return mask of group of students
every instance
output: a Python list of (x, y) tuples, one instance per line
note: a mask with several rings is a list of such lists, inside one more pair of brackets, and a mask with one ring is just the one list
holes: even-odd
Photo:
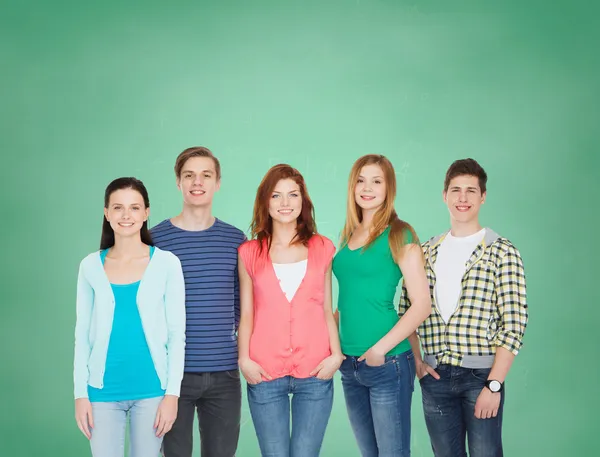
[[(238, 443), (241, 414), (240, 370), (246, 381), (250, 411), (262, 456), (318, 457), (333, 405), (333, 377), (339, 369), (349, 418), (362, 457), (410, 456), (411, 405), (415, 376), (420, 382), (426, 423), (435, 457), (502, 457), (501, 431), (505, 378), (521, 345), (528, 317), (524, 271), (519, 251), (506, 239), (479, 224), (479, 211), (486, 198), (486, 171), (473, 159), (457, 160), (447, 171), (442, 195), (450, 213), (451, 229), (421, 245), (413, 228), (399, 218), (395, 210), (396, 183), (393, 165), (382, 155), (366, 155), (356, 160), (349, 176), (346, 220), (338, 245), (317, 232), (314, 208), (301, 173), (288, 165), (276, 165), (267, 172), (256, 192), (249, 241), (242, 231), (212, 216), (212, 200), (222, 181), (219, 161), (206, 147), (191, 147), (179, 154), (175, 166), (176, 183), (183, 196), (183, 212), (148, 229), (149, 197), (143, 183), (134, 178), (117, 178), (106, 188), (100, 248), (81, 261), (77, 289), (77, 319), (75, 333), (74, 388), (77, 426), (90, 441), (93, 457), (123, 457), (126, 427), (129, 417), (130, 457), (188, 457), (192, 456), (194, 414), (198, 414), (202, 457), (234, 457)], [(332, 273), (338, 281), (339, 295), (335, 312), (332, 300)], [(393, 301), (400, 283), (402, 288), (398, 310)]]

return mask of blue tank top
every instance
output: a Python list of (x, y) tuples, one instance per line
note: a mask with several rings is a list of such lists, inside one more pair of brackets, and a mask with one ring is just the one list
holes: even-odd
[[(137, 297), (140, 281), (123, 285), (111, 284), (115, 302), (113, 322), (108, 348), (102, 389), (88, 386), (88, 394), (90, 402), (111, 402), (142, 399), (162, 396), (166, 393), (162, 388), (146, 340), (137, 304)], [(108, 250), (104, 250), (100, 254), (103, 265), (105, 260)], [(150, 247), (150, 258), (154, 252), (154, 247)]]

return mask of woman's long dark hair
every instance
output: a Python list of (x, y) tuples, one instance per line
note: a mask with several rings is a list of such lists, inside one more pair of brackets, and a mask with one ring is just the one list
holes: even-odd
[[(108, 185), (105, 191), (104, 202), (104, 207), (108, 208), (111, 194), (118, 190), (125, 189), (132, 189), (140, 193), (144, 200), (145, 208), (150, 208), (149, 198), (147, 190), (142, 181), (132, 177), (122, 177), (114, 180)], [(100, 246), (101, 250), (107, 249), (114, 246), (115, 240), (114, 231), (104, 215), (103, 218), (102, 232)], [(148, 227), (148, 222), (144, 221), (140, 233), (142, 242), (150, 246), (154, 246)]]

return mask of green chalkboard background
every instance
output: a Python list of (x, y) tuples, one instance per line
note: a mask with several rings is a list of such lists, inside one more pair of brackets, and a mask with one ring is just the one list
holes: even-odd
[[(395, 163), (398, 181), (397, 210), (425, 239), (448, 228), (448, 216), (440, 195), (445, 171), (454, 158), (477, 158), (490, 174), (487, 200), (481, 221), (512, 240), (521, 251), (526, 265), (531, 319), (524, 346), (508, 378), (504, 433), (505, 456), (597, 456), (596, 425), (600, 403), (597, 391), (600, 312), (597, 282), (598, 244), (600, 55), (599, 8), (591, 2), (463, 2), (378, 0), (235, 1), (82, 1), (3, 0), (0, 5), (0, 75), (1, 227), (0, 270), (2, 283), (0, 455), (9, 457), (77, 457), (89, 455), (89, 446), (73, 422), (72, 371), (75, 283), (79, 260), (98, 247), (104, 187), (114, 177), (135, 175), (149, 187), (154, 224), (179, 212), (181, 205), (172, 170), (176, 155), (187, 146), (208, 145), (222, 161), (223, 181), (214, 206), (216, 216), (245, 230), (249, 225), (255, 188), (270, 165), (286, 161), (304, 172), (315, 206), (321, 233), (336, 239), (344, 221), (346, 180), (354, 159), (366, 153), (382, 153)], [(337, 378), (335, 402), (322, 456), (359, 456), (346, 415), (340, 382)], [(413, 404), (413, 456), (431, 456), (417, 387)], [(238, 457), (260, 455), (245, 400)]]

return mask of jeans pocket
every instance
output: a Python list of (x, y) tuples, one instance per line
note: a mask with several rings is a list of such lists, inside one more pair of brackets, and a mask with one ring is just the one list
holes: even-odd
[(225, 371), (226, 374), (229, 378), (237, 380), (240, 380), (240, 374), (239, 369), (234, 369), (236, 370), (229, 370)]
[(478, 380), (483, 382), (487, 381), (488, 378), (491, 371), (491, 368), (483, 368), (481, 369), (471, 369), (471, 373), (473, 377), (474, 377)]

